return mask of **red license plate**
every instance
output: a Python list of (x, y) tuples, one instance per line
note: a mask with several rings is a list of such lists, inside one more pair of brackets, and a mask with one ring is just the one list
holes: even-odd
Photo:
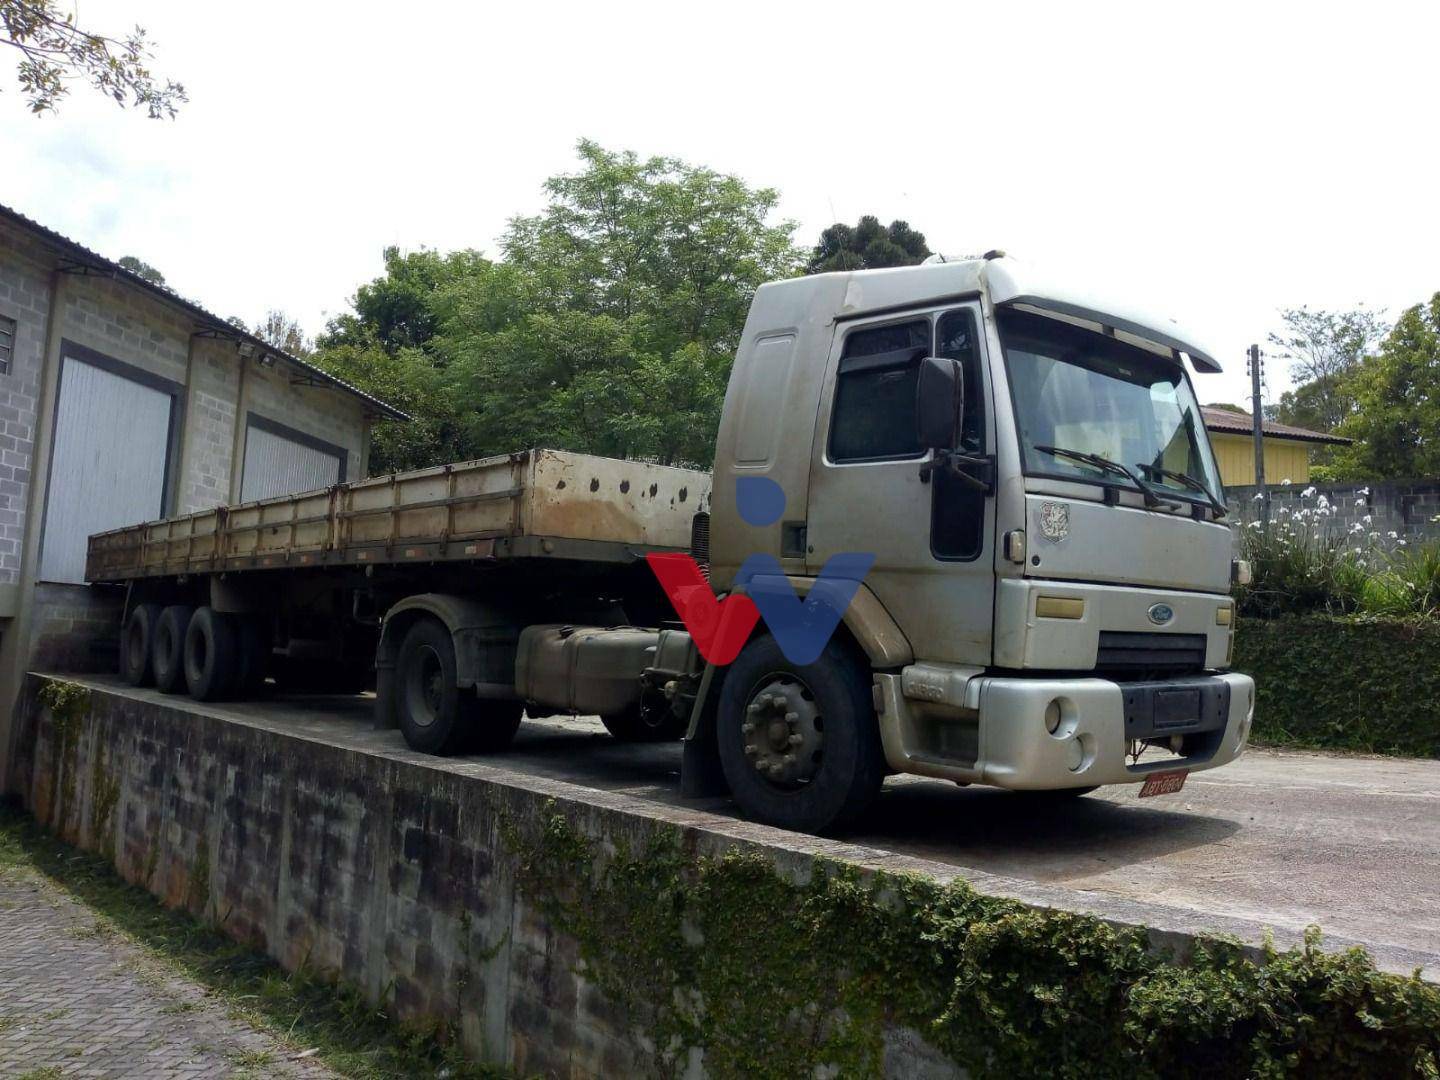
[(1176, 770), (1153, 773), (1146, 778), (1139, 793), (1140, 798), (1172, 794), (1179, 792), (1183, 787), (1189, 770)]

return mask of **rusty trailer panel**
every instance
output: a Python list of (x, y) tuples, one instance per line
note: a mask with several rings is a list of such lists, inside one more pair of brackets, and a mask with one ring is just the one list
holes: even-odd
[(299, 566), (354, 565), (538, 556), (564, 551), (569, 557), (632, 558), (647, 550), (683, 550), (689, 547), (693, 514), (709, 508), (711, 478), (708, 472), (552, 450), (536, 450), (374, 478), (315, 491), (231, 506), (105, 532), (89, 538), (86, 581), (119, 582), (139, 578)]

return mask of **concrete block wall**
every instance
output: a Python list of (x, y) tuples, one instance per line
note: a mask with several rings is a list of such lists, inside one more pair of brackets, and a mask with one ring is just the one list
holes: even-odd
[[(1360, 482), (1343, 484), (1269, 485), (1272, 518), (1292, 517), (1304, 509), (1315, 510), (1321, 495), (1327, 500), (1330, 512), (1321, 519), (1324, 534), (1337, 537), (1349, 536), (1353, 527), (1359, 525), (1368, 539), (1371, 532), (1380, 534), (1374, 541), (1385, 549), (1395, 548), (1397, 539), (1404, 539), (1408, 546), (1440, 538), (1440, 480), (1405, 480)], [(1254, 499), (1259, 489), (1253, 486), (1227, 488), (1227, 501), (1238, 527), (1259, 519), (1259, 503)], [(1314, 493), (1307, 497), (1305, 493), (1313, 488)]]
[(125, 595), (124, 587), (41, 582), (36, 584), (33, 609), (30, 666), (38, 670), (83, 673), (114, 672), (118, 664), (118, 646), (117, 629), (120, 625)]
[[(511, 774), (490, 764), (434, 762), (412, 754), (376, 752), (367, 730), (364, 746), (295, 734), (260, 722), (243, 723), (153, 694), (124, 694), (92, 686), (81, 709), (60, 721), (35, 699), (40, 680), (31, 677), (21, 718), (27, 733), (12, 785), (29, 811), (57, 836), (109, 858), (123, 877), (271, 956), (287, 969), (324, 973), (358, 987), (396, 1019), (423, 1024), (449, 1020), (469, 1053), (525, 1076), (635, 1077), (661, 1074), (640, 1022), (585, 977), (578, 945), (518, 882), (521, 857), (506, 836), (538, 836), (555, 812), (610, 851), (622, 844), (637, 852), (678, 826), (634, 811), (627, 797)], [(946, 1078), (960, 1075), (956, 1066), (909, 1029), (892, 1025), (883, 1030), (886, 1075)], [(777, 872), (803, 883), (818, 865), (807, 848), (777, 849), (757, 841), (740, 845), (773, 856)], [(692, 827), (686, 830), (685, 849), (700, 858), (732, 849), (735, 840)], [(695, 1048), (681, 1064), (686, 1077), (705, 1076), (703, 1052)]]
[(290, 382), (290, 376), (276, 367), (268, 368), (255, 365), (247, 372), (246, 410), (345, 448), (347, 455), (345, 475), (348, 480), (362, 479), (366, 474), (363, 408), (358, 400), (333, 389), (311, 388), (297, 390)]
[(0, 248), (6, 255), (0, 258), (0, 314), (16, 321), (15, 347), (9, 371), (0, 375), (0, 583), (13, 584), (20, 580), (22, 542), (27, 522), (26, 506), (31, 480), (32, 461), (51, 289), (51, 275), (41, 251), (18, 234), (0, 228)]

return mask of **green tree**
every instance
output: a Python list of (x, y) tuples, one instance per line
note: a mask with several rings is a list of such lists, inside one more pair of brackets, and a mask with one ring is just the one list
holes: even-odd
[(1273, 420), (1326, 432), (1335, 431), (1355, 409), (1355, 400), (1348, 386), (1348, 378), (1390, 329), (1382, 314), (1362, 307), (1343, 311), (1312, 310), (1304, 306), (1280, 311), (1284, 329), (1268, 334), (1268, 341), (1277, 356), (1290, 362), (1290, 373), (1297, 386), (1283, 394), (1273, 412)]
[(182, 83), (157, 78), (146, 66), (151, 58), (146, 31), (138, 25), (124, 37), (112, 37), (76, 26), (75, 13), (62, 11), (53, 0), (0, 0), (0, 41), (16, 49), (21, 56), (16, 69), (20, 86), (32, 113), (54, 112), (74, 82), (83, 81), (121, 105), (144, 108), (151, 119), (173, 118), (187, 97)]
[(538, 215), (512, 218), (502, 241), (502, 259), (493, 262), (476, 252), (385, 252), (385, 274), (357, 290), (353, 311), (334, 319), (320, 337), (313, 362), (406, 410), (418, 419), (412, 426), (383, 425), (371, 446), (375, 471), (414, 467), (540, 445), (667, 462), (708, 463), (731, 364), (752, 296), (762, 282), (796, 273), (800, 262), (789, 222), (770, 224), (776, 193), (677, 159), (611, 152), (584, 140), (577, 146), (582, 168), (546, 181), (547, 204)]
[(881, 225), (876, 216), (861, 216), (856, 226), (837, 223), (824, 230), (809, 259), (806, 273), (816, 273), (905, 266), (918, 264), (931, 254), (923, 234), (914, 230), (903, 220), (895, 220), (888, 227)]
[(1427, 301), (1406, 310), (1380, 344), (1377, 354), (1364, 360), (1348, 378), (1347, 389), (1354, 395), (1355, 407), (1340, 428), (1341, 433), (1357, 440), (1353, 446), (1342, 449), (1336, 456), (1337, 476), (1361, 479), (1402, 479), (1440, 476), (1440, 292)]
[(166, 285), (166, 279), (161, 271), (140, 259), (134, 256), (127, 255), (118, 260), (117, 265), (131, 272), (153, 284), (162, 286)]

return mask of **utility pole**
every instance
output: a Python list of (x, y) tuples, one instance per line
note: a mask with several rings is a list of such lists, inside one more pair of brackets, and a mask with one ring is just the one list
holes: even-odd
[(1260, 521), (1268, 527), (1270, 516), (1270, 504), (1265, 482), (1261, 392), (1262, 376), (1262, 355), (1258, 345), (1251, 344), (1248, 353), (1248, 364), (1252, 387), (1252, 426), (1255, 462), (1255, 480), (1260, 496)]

